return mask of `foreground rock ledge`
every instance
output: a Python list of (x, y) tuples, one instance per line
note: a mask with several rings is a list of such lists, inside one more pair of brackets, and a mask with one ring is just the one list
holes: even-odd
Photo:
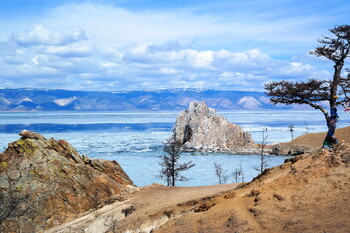
[(191, 102), (188, 109), (182, 112), (178, 115), (174, 129), (174, 133), (175, 139), (182, 142), (182, 151), (220, 152), (237, 153), (241, 152), (248, 153), (253, 146), (253, 142), (250, 133), (244, 131), (237, 125), (231, 123), (224, 117), (216, 114), (215, 110), (211, 108), (208, 108), (204, 102), (199, 103)]
[(75, 149), (68, 142), (61, 140), (47, 139), (39, 134), (23, 130), (20, 134), (22, 138), (10, 144), (6, 150), (0, 154), (0, 232), (39, 232), (81, 216), (85, 212), (113, 202), (123, 200), (135, 187), (130, 179), (117, 162), (98, 159), (91, 159), (84, 155), (79, 155)]

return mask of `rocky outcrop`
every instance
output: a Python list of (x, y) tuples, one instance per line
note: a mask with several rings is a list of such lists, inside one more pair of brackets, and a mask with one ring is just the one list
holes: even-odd
[(284, 144), (275, 144), (277, 145), (273, 145), (272, 148), (271, 153), (275, 155), (279, 155), (283, 156), (288, 155), (293, 155), (293, 156), (302, 154), (307, 153), (309, 153), (313, 151), (313, 149), (309, 147), (301, 145), (297, 145), (293, 144), (292, 145)]
[(250, 133), (245, 132), (238, 126), (229, 122), (224, 116), (216, 115), (215, 109), (208, 108), (204, 102), (198, 103), (191, 102), (188, 109), (182, 112), (178, 115), (174, 129), (174, 135), (175, 139), (181, 142), (183, 151), (229, 152), (233, 153), (236, 152), (247, 151), (254, 145)]
[(122, 200), (134, 189), (133, 183), (117, 162), (98, 159), (91, 159), (84, 155), (79, 155), (75, 149), (67, 142), (62, 140), (47, 139), (39, 134), (27, 131), (23, 131), (19, 140), (9, 144), (8, 148), (0, 155), (0, 232), (40, 232), (44, 230), (81, 216), (84, 212), (95, 209), (112, 202)]

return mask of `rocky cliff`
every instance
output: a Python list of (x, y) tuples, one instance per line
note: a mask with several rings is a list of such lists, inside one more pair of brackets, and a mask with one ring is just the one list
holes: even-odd
[(215, 109), (208, 108), (204, 102), (199, 103), (191, 102), (188, 109), (182, 112), (178, 115), (174, 129), (174, 138), (182, 142), (182, 149), (185, 151), (205, 151), (228, 152), (232, 153), (237, 152), (246, 151), (254, 145), (250, 133), (245, 132), (238, 126), (229, 122), (224, 116), (216, 115)]
[(39, 134), (23, 130), (20, 134), (21, 138), (15, 142), (9, 144), (8, 148), (0, 155), (0, 232), (39, 232), (75, 218), (87, 211), (92, 210), (113, 202), (123, 200), (134, 188), (133, 183), (117, 162), (98, 159), (91, 159), (84, 155), (79, 155), (75, 149), (67, 142), (62, 140), (47, 139)]

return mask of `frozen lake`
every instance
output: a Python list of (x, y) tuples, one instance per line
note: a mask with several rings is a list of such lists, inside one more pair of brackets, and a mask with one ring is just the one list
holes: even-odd
[[(155, 182), (164, 183), (156, 178), (160, 168), (158, 164), (160, 160), (158, 156), (162, 154), (162, 147), (164, 142), (171, 134), (178, 112), (48, 112), (16, 113), (2, 112), (0, 116), (0, 146), (3, 151), (7, 144), (18, 139), (18, 134), (21, 130), (25, 129), (41, 133), (47, 138), (52, 137), (66, 140), (74, 146), (80, 154), (85, 154), (93, 158), (101, 158), (118, 161), (137, 186), (148, 185)], [(322, 114), (317, 111), (234, 111), (217, 113), (225, 116), (231, 122), (239, 125), (245, 130), (251, 132), (255, 142), (260, 143), (262, 135), (261, 130), (267, 127), (268, 135), (268, 143), (286, 142), (292, 140), (288, 125), (294, 124), (294, 138), (306, 133), (326, 131), (325, 121)], [(182, 162), (191, 160), (197, 165), (183, 174), (188, 177), (190, 181), (178, 183), (179, 186), (211, 185), (217, 182), (214, 173), (214, 162), (221, 164), (227, 171), (228, 176), (237, 168), (242, 165), (245, 177), (245, 181), (249, 181), (259, 173), (252, 168), (260, 163), (257, 155), (202, 154), (193, 154), (187, 153), (182, 155)], [(339, 127), (349, 126), (350, 115), (340, 112)], [(282, 163), (286, 157), (271, 156), (268, 161), (269, 167), (274, 166)], [(231, 177), (228, 182), (233, 182)]]

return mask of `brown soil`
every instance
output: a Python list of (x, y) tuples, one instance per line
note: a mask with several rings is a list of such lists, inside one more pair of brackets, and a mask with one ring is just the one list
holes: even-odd
[[(191, 232), (216, 233), (252, 232), (257, 233), (284, 232), (288, 233), (327, 232), (350, 233), (350, 144), (341, 143), (336, 151), (321, 149), (310, 154), (304, 154), (290, 159), (281, 165), (267, 170), (261, 175), (249, 183), (241, 184), (231, 184), (197, 187), (167, 187), (156, 184), (142, 188), (124, 202), (117, 205), (122, 205), (118, 213), (124, 215), (116, 222), (111, 225), (103, 224), (110, 229), (102, 232), (159, 232), (163, 233), (182, 232)], [(101, 225), (80, 221), (81, 225), (69, 228), (61, 228), (58, 230), (49, 232), (82, 232), (94, 232), (85, 229), (101, 229)], [(323, 134), (311, 134), (303, 136), (304, 140), (300, 137), (295, 140), (317, 146), (317, 140), (323, 141)], [(99, 216), (109, 216), (102, 218), (107, 219), (117, 215), (115, 207), (113, 213), (110, 208), (103, 213), (103, 209), (91, 217), (96, 222), (101, 222)], [(350, 127), (338, 130), (338, 137), (344, 140), (349, 140)], [(107, 211), (111, 211), (108, 215)]]
[(131, 205), (135, 208), (135, 211), (121, 224), (118, 232), (122, 232), (130, 229), (130, 227), (134, 229), (139, 228), (146, 229), (154, 225), (158, 225), (164, 217), (168, 220), (170, 218), (176, 217), (188, 211), (199, 207), (200, 205), (198, 200), (200, 200), (215, 196), (225, 192), (234, 190), (239, 184), (224, 184), (222, 185), (203, 186), (195, 187), (170, 187), (159, 185), (155, 185), (147, 186), (132, 196), (130, 200)]
[(235, 188), (236, 184), (218, 186), (198, 187), (185, 188), (156, 186), (146, 188), (135, 194), (131, 201), (136, 209), (121, 222), (116, 232), (123, 232), (127, 230), (170, 233), (175, 232), (260, 232), (350, 232), (350, 210), (349, 206), (350, 198), (350, 146), (341, 145), (345, 148), (335, 152), (324, 150), (308, 155), (301, 155), (292, 159), (286, 163), (269, 170), (252, 182)]

